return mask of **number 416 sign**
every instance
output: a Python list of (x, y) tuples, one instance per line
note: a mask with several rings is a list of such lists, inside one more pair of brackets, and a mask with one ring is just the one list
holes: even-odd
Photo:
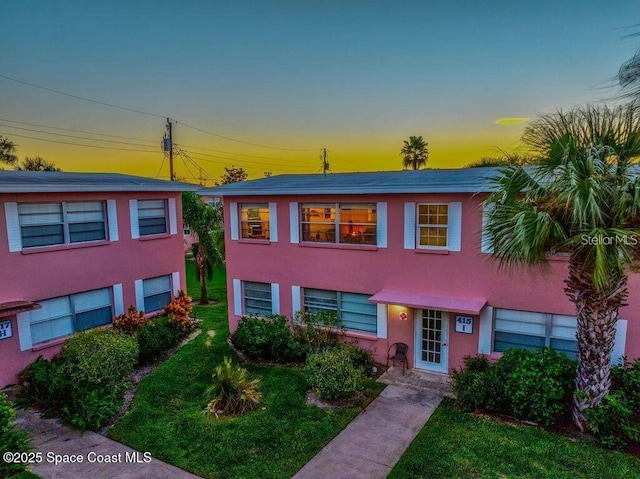
[(12, 325), (11, 320), (7, 320), (9, 321), (1, 321), (0, 324), (0, 340), (5, 339), (12, 337)]
[(455, 319), (455, 331), (459, 333), (469, 334), (473, 334), (473, 317), (469, 316), (459, 316), (457, 315)]

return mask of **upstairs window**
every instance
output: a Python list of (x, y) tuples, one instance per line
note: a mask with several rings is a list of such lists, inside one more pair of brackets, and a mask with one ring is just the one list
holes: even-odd
[(376, 245), (377, 239), (377, 209), (375, 204), (327, 203), (329, 204), (301, 204), (301, 225), (302, 241), (311, 242)]
[(241, 237), (248, 239), (270, 239), (270, 229), (269, 206), (267, 202), (263, 204), (240, 204), (240, 215)]
[(142, 236), (160, 234), (164, 234), (168, 232), (167, 223), (167, 204), (166, 200), (161, 199), (159, 200), (137, 200), (138, 212), (138, 217), (139, 235)]
[(449, 204), (418, 204), (417, 238), (417, 246), (420, 248), (447, 248), (448, 227), (449, 217)]
[(106, 218), (104, 201), (89, 201), (87, 202), (34, 203), (18, 203), (18, 213), (22, 246), (25, 248), (78, 243), (92, 241), (106, 240)]

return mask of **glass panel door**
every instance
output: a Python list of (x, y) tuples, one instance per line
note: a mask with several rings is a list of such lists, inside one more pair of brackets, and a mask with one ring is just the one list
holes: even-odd
[(426, 369), (437, 372), (448, 373), (448, 325), (449, 313), (443, 311), (427, 309), (419, 310), (416, 313), (415, 347), (416, 351), (416, 368)]

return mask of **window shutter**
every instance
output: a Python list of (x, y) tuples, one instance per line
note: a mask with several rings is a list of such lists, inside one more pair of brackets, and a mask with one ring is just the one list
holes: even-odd
[(299, 210), (297, 202), (290, 202), (290, 243), (299, 243)]
[(272, 309), (272, 313), (275, 314), (280, 314), (280, 305), (279, 284), (277, 283), (271, 283), (271, 291)]
[(269, 202), (269, 220), (270, 238), (269, 238), (271, 242), (278, 242), (277, 216), (277, 202)]
[(300, 286), (292, 286), (292, 313), (294, 317), (300, 310), (301, 312), (301, 290)]
[(144, 295), (143, 280), (141, 279), (139, 280), (135, 280), (134, 284), (135, 288), (136, 307), (139, 311), (145, 309), (144, 304)]
[(379, 338), (386, 339), (387, 337), (388, 311), (388, 308), (387, 304), (382, 304), (378, 303), (377, 306), (377, 337)]
[(17, 322), (17, 326), (20, 348), (21, 351), (29, 350), (32, 349), (32, 343), (30, 323), (31, 319), (31, 312), (24, 312), (16, 314)]
[(124, 313), (124, 307), (123, 292), (122, 283), (113, 285), (114, 310), (115, 315), (118, 316)]
[(447, 240), (447, 249), (450, 251), (461, 251), (461, 237), (462, 209), (462, 202), (453, 202), (448, 205), (449, 216), (448, 217)]
[(169, 226), (170, 234), (173, 235), (177, 234), (177, 217), (176, 202), (175, 198), (169, 198), (168, 202), (169, 216)]
[(416, 243), (416, 204), (412, 202), (406, 202), (404, 205), (404, 249), (415, 249)]
[(118, 241), (119, 237), (117, 219), (117, 215), (116, 200), (110, 198), (107, 202), (107, 217), (108, 225), (109, 241)]
[(614, 346), (611, 355), (611, 365), (619, 364), (622, 360), (625, 353), (626, 342), (627, 320), (622, 319), (618, 319), (616, 323), (616, 333), (614, 341)]
[(232, 279), (233, 289), (233, 295), (234, 313), (237, 317), (242, 315), (242, 290), (241, 281), (238, 279)]
[(238, 206), (238, 202), (230, 202), (230, 224), (231, 240), (239, 240), (239, 231)]
[(377, 246), (380, 248), (387, 248), (387, 202), (377, 202), (377, 225), (376, 229), (377, 233)]
[(132, 239), (136, 239), (140, 237), (139, 231), (139, 227), (138, 210), (137, 200), (131, 199), (129, 202), (130, 215), (131, 231), (131, 235)]
[(15, 202), (7, 202), (5, 205), (5, 216), (7, 229), (9, 252), (18, 252), (22, 250), (22, 243), (17, 203)]
[(486, 306), (480, 313), (478, 344), (478, 353), (487, 355), (491, 353), (492, 337), (493, 309), (491, 306)]
[(493, 253), (493, 247), (492, 247), (489, 235), (486, 234), (484, 230), (489, 218), (489, 216), (494, 207), (494, 204), (483, 204), (482, 209), (482, 221), (481, 244), (481, 253)]
[(177, 296), (178, 292), (181, 288), (180, 281), (180, 273), (178, 272), (173, 272), (172, 275), (172, 286), (173, 296)]

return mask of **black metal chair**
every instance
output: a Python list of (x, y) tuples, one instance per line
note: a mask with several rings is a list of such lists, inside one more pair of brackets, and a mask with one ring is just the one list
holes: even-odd
[[(394, 366), (396, 361), (401, 361), (403, 365), (402, 373), (404, 377), (405, 371), (405, 366), (408, 370), (408, 360), (407, 356), (408, 350), (408, 344), (398, 342), (394, 343), (389, 347), (387, 355), (387, 368), (390, 359)], [(395, 352), (392, 356), (391, 351), (395, 346)]]

